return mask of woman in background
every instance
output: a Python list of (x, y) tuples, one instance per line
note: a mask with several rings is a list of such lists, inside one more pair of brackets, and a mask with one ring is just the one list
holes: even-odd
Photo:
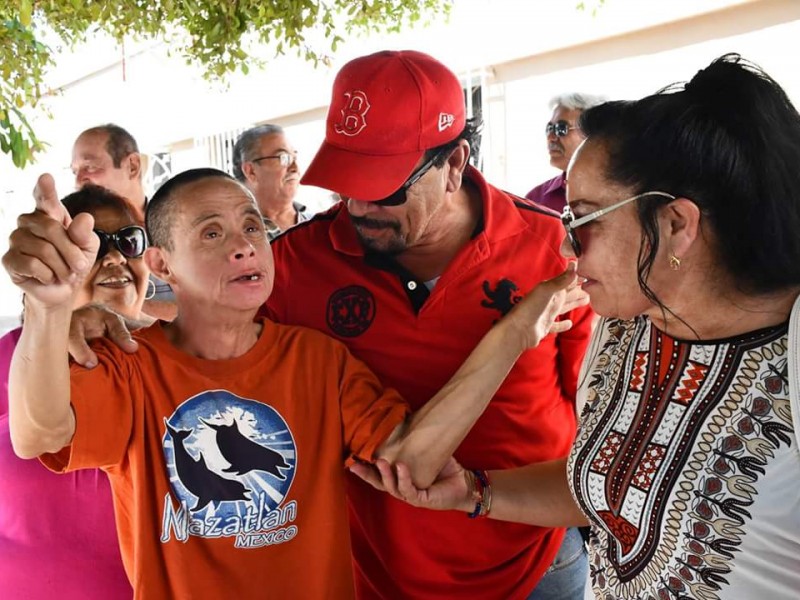
[[(98, 470), (80, 471), (65, 475), (53, 474), (36, 460), (21, 460), (13, 453), (9, 435), (7, 387), (10, 361), (21, 331), (19, 327), (0, 339), (0, 504), (0, 596), (9, 600), (42, 600), (131, 599), (132, 589), (123, 570), (117, 539), (109, 484), (106, 475)], [(123, 198), (101, 187), (89, 185), (62, 199), (71, 217), (83, 212), (92, 213), (101, 245), (96, 261), (76, 302), (76, 308), (88, 303), (102, 303), (127, 318), (148, 320), (140, 313), (148, 288), (148, 271), (141, 257), (146, 246), (146, 236), (143, 228), (136, 226)]]

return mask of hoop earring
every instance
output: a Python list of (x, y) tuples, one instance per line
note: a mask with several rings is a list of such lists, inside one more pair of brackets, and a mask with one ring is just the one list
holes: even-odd
[(673, 254), (671, 254), (669, 258), (669, 262), (670, 268), (674, 271), (675, 271), (679, 270), (681, 263), (681, 262), (680, 258), (679, 258)]
[(145, 296), (145, 300), (150, 300), (155, 296), (156, 292), (156, 286), (154, 282), (152, 280), (148, 279), (148, 288), (147, 292)]

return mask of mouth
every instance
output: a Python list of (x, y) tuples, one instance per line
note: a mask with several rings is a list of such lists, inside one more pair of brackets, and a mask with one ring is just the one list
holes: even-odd
[(233, 283), (248, 283), (259, 282), (265, 279), (264, 273), (257, 271), (252, 271), (240, 275), (235, 277), (230, 281)]
[(113, 276), (105, 279), (97, 284), (99, 286), (111, 289), (120, 289), (132, 284), (133, 284), (133, 278), (126, 276)]
[(562, 154), (564, 153), (564, 149), (560, 146), (551, 144), (552, 145), (548, 145), (548, 151), (551, 153), (557, 153)]

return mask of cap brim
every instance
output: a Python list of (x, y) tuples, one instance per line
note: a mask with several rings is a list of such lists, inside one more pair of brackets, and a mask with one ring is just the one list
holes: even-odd
[(385, 198), (400, 188), (412, 173), (416, 164), (423, 155), (425, 151), (416, 151), (404, 154), (385, 156), (368, 155), (345, 150), (332, 145), (324, 141), (301, 179), (301, 184), (315, 186), (330, 190), (346, 197), (362, 201), (373, 201)]

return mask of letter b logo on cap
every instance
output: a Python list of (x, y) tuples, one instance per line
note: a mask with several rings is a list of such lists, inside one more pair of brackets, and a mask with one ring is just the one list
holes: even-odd
[(350, 92), (345, 92), (345, 105), (341, 110), (342, 120), (334, 125), (335, 132), (343, 135), (352, 136), (358, 135), (366, 126), (366, 115), (370, 108), (370, 104), (365, 93), (358, 90)]

